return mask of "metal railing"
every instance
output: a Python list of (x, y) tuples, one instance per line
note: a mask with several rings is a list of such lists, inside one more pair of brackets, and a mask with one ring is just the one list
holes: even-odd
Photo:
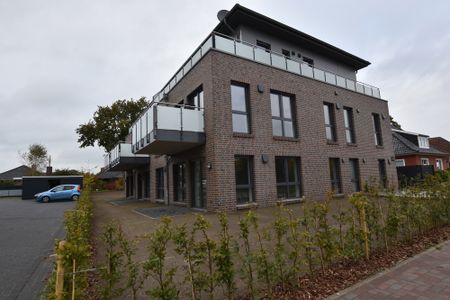
[(213, 32), (202, 43), (169, 81), (160, 92), (153, 96), (153, 101), (158, 102), (164, 99), (164, 95), (168, 94), (209, 50), (213, 49), (271, 66), (280, 69), (302, 76), (314, 79), (359, 93), (377, 98), (381, 98), (380, 92), (379, 88), (352, 79), (346, 78), (337, 74), (311, 66), (306, 63), (291, 58), (277, 52), (268, 50), (246, 42), (238, 40), (228, 36)]

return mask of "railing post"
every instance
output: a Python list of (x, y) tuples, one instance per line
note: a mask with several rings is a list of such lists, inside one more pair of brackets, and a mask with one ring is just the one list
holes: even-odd
[(57, 258), (57, 268), (56, 275), (55, 292), (55, 296), (57, 300), (62, 300), (63, 298), (64, 277), (64, 264), (63, 262), (64, 256), (62, 252), (65, 250), (66, 241), (60, 241), (58, 245)]

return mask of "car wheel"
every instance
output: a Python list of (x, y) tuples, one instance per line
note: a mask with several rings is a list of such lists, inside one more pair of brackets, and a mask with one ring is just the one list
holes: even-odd
[(79, 196), (77, 195), (72, 195), (71, 199), (74, 201), (77, 201), (79, 198)]
[(47, 203), (49, 202), (50, 198), (47, 196), (46, 196), (42, 198), (42, 202)]

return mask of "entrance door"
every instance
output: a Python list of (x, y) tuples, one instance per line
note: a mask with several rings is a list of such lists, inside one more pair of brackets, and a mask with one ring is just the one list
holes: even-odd
[(192, 207), (197, 208), (205, 209), (206, 207), (206, 181), (204, 177), (203, 165), (201, 160), (191, 161), (192, 186)]

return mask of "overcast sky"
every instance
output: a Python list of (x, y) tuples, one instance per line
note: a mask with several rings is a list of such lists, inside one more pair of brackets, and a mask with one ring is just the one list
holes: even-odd
[[(98, 105), (108, 105), (117, 99), (146, 97), (151, 98), (169, 79), (218, 22), (216, 15), (219, 9), (230, 9), (236, 2), (228, 1), (84, 0), (0, 0), (0, 173), (21, 164), (17, 151), (26, 151), (31, 143), (40, 143), (46, 146), (52, 158), (54, 168), (98, 169), (102, 164), (103, 150), (97, 147), (79, 149), (75, 130), (79, 124), (88, 122)], [(444, 1), (308, 1), (240, 1), (241, 4), (370, 61), (373, 64), (358, 73), (358, 80), (380, 87), (382, 98), (389, 100), (390, 113), (407, 130), (450, 139), (450, 110), (448, 105), (450, 88), (450, 1)]]

